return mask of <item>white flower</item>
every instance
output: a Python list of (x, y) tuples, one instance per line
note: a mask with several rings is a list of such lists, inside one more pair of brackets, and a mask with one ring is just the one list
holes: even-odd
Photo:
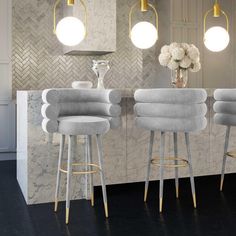
[(171, 54), (174, 60), (178, 60), (179, 61), (183, 59), (185, 54), (185, 53), (184, 49), (180, 47), (175, 47), (177, 48), (173, 48), (171, 52)]
[(169, 47), (169, 48), (170, 54), (172, 50), (178, 47), (180, 47), (180, 44), (175, 42), (173, 43), (171, 43)]
[(176, 70), (179, 66), (179, 63), (172, 59), (171, 59), (169, 63), (168, 64), (168, 68), (172, 70)]
[(162, 66), (167, 66), (170, 61), (171, 57), (171, 54), (169, 53), (161, 53), (159, 56), (159, 61)]
[(190, 69), (191, 72), (198, 72), (201, 68), (201, 63), (199, 62), (192, 64), (192, 67)]
[(185, 68), (185, 69), (189, 68), (192, 63), (191, 59), (187, 56), (184, 56), (183, 60), (180, 62), (180, 67)]
[(185, 43), (181, 43), (181, 47), (185, 50), (186, 53), (189, 48), (190, 47), (189, 44)]
[(191, 60), (192, 59), (193, 61), (197, 61), (200, 55), (200, 53), (198, 49), (193, 45), (188, 49), (187, 53)]
[(163, 53), (169, 53), (169, 46), (168, 45), (164, 45), (161, 49), (161, 53), (165, 54)]

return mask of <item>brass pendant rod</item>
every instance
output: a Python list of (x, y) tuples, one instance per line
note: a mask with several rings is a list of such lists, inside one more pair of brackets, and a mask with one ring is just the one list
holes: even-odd
[(53, 9), (54, 17), (53, 29), (53, 33), (56, 34), (56, 10), (58, 6), (61, 1), (62, 0), (57, 0), (55, 4)]
[[(129, 37), (131, 37), (132, 19), (133, 11), (135, 7), (137, 7), (138, 4), (139, 6), (139, 2), (135, 3), (131, 8), (129, 14)], [(152, 4), (148, 3), (147, 3), (150, 8), (151, 8), (155, 15), (155, 22), (157, 31), (158, 33), (158, 14), (155, 8)]]
[[(204, 32), (203, 31), (204, 35), (206, 31), (206, 22), (207, 16), (208, 16), (210, 12), (214, 11), (214, 9), (211, 9), (207, 11), (204, 16), (204, 24), (203, 28)], [(226, 13), (222, 10), (219, 11), (225, 16), (226, 22), (226, 29), (228, 33), (229, 31), (229, 19)]]
[[(53, 33), (56, 34), (56, 10), (58, 6), (61, 1), (62, 0), (57, 0), (55, 3), (53, 10), (53, 14), (54, 18), (53, 16), (54, 19), (53, 22), (54, 20), (53, 25)], [(83, 7), (85, 11), (84, 24), (85, 22), (85, 38), (87, 35), (87, 9), (86, 5), (83, 0), (80, 0), (81, 4)], [(69, 6), (73, 6), (75, 2), (73, 1), (75, 0), (67, 0), (67, 5)]]

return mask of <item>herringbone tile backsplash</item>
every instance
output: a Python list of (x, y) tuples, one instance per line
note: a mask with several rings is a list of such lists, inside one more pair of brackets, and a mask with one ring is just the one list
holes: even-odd
[(108, 59), (111, 65), (111, 69), (105, 79), (105, 86), (111, 88), (137, 88), (143, 86), (143, 58), (142, 51), (134, 47), (131, 43), (128, 37), (128, 15), (131, 5), (137, 0), (117, 0), (117, 52), (103, 56), (63, 56), (61, 43), (60, 45), (52, 31), (53, 25), (53, 16), (52, 11), (54, 0), (13, 0), (13, 49), (12, 53), (13, 69), (13, 97), (15, 97), (16, 90), (35, 90), (53, 87), (70, 87), (73, 80), (89, 80), (96, 84), (96, 77), (91, 69), (92, 59)]

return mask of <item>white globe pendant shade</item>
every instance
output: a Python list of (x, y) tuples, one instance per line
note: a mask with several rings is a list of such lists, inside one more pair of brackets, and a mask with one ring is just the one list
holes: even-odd
[(148, 22), (144, 21), (143, 21), (134, 25), (131, 31), (131, 35), (130, 33), (132, 43), (138, 48), (143, 49), (147, 49), (153, 46), (156, 42), (158, 38), (158, 35), (156, 27), (152, 24)]
[(84, 25), (82, 21), (75, 17), (66, 17), (61, 20), (58, 23), (56, 27), (56, 35), (59, 41), (63, 44), (67, 46), (73, 46), (77, 45), (85, 38), (86, 30)]
[(229, 34), (225, 28), (217, 26), (213, 27), (212, 27), (207, 30), (204, 36), (204, 43), (207, 49), (211, 50), (209, 51), (218, 52), (223, 50), (228, 46), (230, 39)]

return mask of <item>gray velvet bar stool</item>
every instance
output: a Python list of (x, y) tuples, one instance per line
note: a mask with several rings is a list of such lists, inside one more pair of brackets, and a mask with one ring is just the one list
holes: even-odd
[[(175, 168), (175, 175), (176, 197), (178, 198), (179, 193), (178, 170), (179, 167), (189, 166), (192, 194), (194, 207), (196, 208), (196, 198), (194, 181), (191, 157), (189, 138), (189, 133), (202, 130), (206, 127), (207, 123), (205, 116), (207, 109), (205, 102), (207, 97), (207, 92), (203, 89), (140, 89), (135, 92), (134, 97), (136, 102), (134, 109), (136, 116), (135, 121), (137, 126), (150, 131), (150, 138), (148, 154), (147, 172), (145, 184), (144, 199), (146, 203), (147, 197), (151, 164), (159, 166), (160, 172), (159, 199), (159, 211), (162, 212), (163, 196), (163, 189), (164, 183), (163, 176), (165, 167), (171, 167)], [(177, 132), (184, 132), (185, 136), (185, 140), (187, 148), (188, 160), (178, 157), (177, 138)], [(174, 151), (174, 157), (164, 157), (165, 141), (165, 132), (169, 132), (173, 133)], [(156, 158), (152, 157), (154, 137), (154, 131), (161, 131), (160, 150), (160, 157)]]
[[(103, 167), (103, 156), (101, 136), (109, 131), (110, 128), (115, 128), (119, 126), (121, 121), (120, 117), (121, 109), (118, 103), (121, 101), (121, 96), (119, 91), (115, 90), (79, 89), (48, 89), (43, 91), (42, 96), (44, 104), (41, 111), (44, 118), (42, 124), (43, 130), (48, 133), (57, 133), (61, 134), (56, 186), (55, 199), (55, 211), (57, 211), (60, 180), (61, 173), (65, 173), (67, 175), (66, 196), (66, 225), (69, 221), (70, 195), (71, 174), (90, 174), (90, 181), (91, 203), (94, 206), (93, 185), (93, 174), (99, 172), (101, 179), (105, 216), (108, 217), (108, 210), (106, 188)], [(84, 135), (86, 139), (87, 158), (89, 163), (72, 163), (73, 159), (75, 158), (76, 150), (77, 135)], [(98, 151), (98, 164), (92, 162), (92, 135), (96, 136), (97, 147)], [(66, 136), (68, 136), (68, 153), (67, 166), (63, 165), (62, 160)], [(74, 168), (79, 168), (86, 167), (86, 170), (79, 170)]]
[(221, 174), (220, 189), (221, 192), (223, 188), (224, 179), (224, 175), (226, 162), (227, 155), (229, 157), (236, 158), (236, 151), (228, 151), (228, 147), (230, 134), (230, 130), (232, 126), (236, 126), (236, 89), (216, 89), (214, 92), (214, 98), (216, 101), (213, 106), (214, 112), (215, 110), (214, 121), (217, 125), (218, 124), (226, 126), (226, 131), (224, 148), (223, 159)]

